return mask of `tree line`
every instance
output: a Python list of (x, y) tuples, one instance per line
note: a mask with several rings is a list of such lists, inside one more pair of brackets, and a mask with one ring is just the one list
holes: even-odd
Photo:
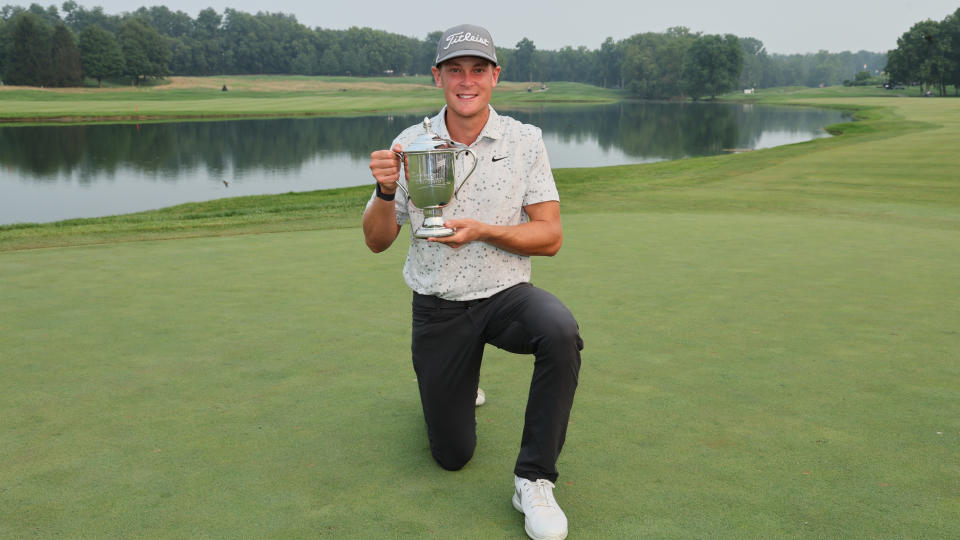
[[(279, 74), (373, 76), (429, 73), (441, 31), (431, 32), (422, 39), (366, 28), (339, 30), (305, 27), (293, 15), (261, 12), (254, 15), (228, 8), (221, 14), (210, 7), (199, 12), (196, 18), (160, 5), (117, 15), (106, 14), (101, 7), (87, 9), (70, 0), (60, 7), (32, 4), (27, 8), (6, 5), (0, 11), (0, 78), (5, 84), (43, 86), (77, 86), (87, 79), (140, 81), (172, 75)], [(760, 40), (732, 35), (707, 35), (677, 26), (661, 33), (643, 33), (621, 40), (606, 39), (598, 49), (565, 47), (558, 50), (541, 50), (525, 37), (513, 47), (497, 47), (502, 80), (527, 82), (572, 81), (625, 90), (642, 98), (708, 97), (740, 87), (839, 85), (862, 71), (877, 72), (885, 66), (886, 54), (867, 51), (797, 55), (768, 54)]]
[(897, 49), (890, 51), (887, 69), (893, 82), (920, 86), (922, 92), (944, 96), (947, 92), (947, 85), (954, 85), (955, 94), (960, 94), (960, 8), (940, 21), (927, 20), (916, 23), (897, 39)]

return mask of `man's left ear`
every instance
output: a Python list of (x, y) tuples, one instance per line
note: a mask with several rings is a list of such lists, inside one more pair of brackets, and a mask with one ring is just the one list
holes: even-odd
[(497, 85), (501, 69), (502, 68), (498, 65), (494, 67), (493, 74), (494, 75), (493, 80), (494, 83), (493, 86)]

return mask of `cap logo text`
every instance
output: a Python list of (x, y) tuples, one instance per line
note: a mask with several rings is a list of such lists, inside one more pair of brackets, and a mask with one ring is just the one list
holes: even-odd
[(443, 50), (449, 49), (453, 45), (457, 43), (466, 42), (464, 41), (479, 43), (485, 46), (490, 46), (490, 41), (482, 36), (473, 34), (469, 32), (464, 32), (462, 31), (451, 34), (446, 37), (446, 45)]

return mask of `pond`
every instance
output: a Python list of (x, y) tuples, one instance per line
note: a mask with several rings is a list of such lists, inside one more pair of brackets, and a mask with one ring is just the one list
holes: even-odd
[[(367, 167), (370, 151), (386, 147), (403, 128), (421, 121), (424, 114), (350, 118), (312, 118), (142, 124), (0, 127), (0, 224), (55, 221), (69, 218), (106, 216), (232, 196), (308, 191), (373, 183)], [(823, 127), (850, 119), (845, 114), (830, 110), (733, 104), (635, 102), (604, 106), (499, 112), (541, 127), (553, 168), (588, 167), (650, 162), (777, 146), (828, 136)]]

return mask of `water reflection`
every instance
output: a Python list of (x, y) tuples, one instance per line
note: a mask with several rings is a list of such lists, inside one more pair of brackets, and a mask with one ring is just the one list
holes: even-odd
[(628, 158), (619, 163), (577, 162), (557, 164), (557, 158), (563, 159), (562, 153), (550, 152), (551, 162), (555, 167), (574, 167), (659, 161), (718, 154), (737, 149), (757, 149), (803, 141), (825, 136), (824, 126), (844, 121), (849, 117), (835, 111), (749, 105), (671, 102), (622, 103), (608, 108), (601, 114), (591, 110), (566, 111), (562, 116), (551, 112), (511, 112), (511, 116), (542, 127), (545, 137), (556, 136), (559, 142), (575, 145), (594, 145), (605, 152), (620, 153)]
[[(0, 127), (0, 223), (43, 221), (114, 214), (229, 196), (311, 190), (372, 183), (366, 165), (371, 149), (387, 147), (399, 130), (419, 122), (423, 115), (401, 115), (387, 117), (282, 119), (131, 125), (105, 125)], [(823, 126), (845, 120), (840, 113), (821, 110), (721, 104), (644, 102), (600, 107), (509, 111), (505, 113), (542, 128), (553, 168), (627, 164), (716, 154), (733, 149), (761, 148), (824, 136)]]
[(252, 170), (281, 170), (298, 167), (315, 158), (345, 153), (355, 159), (369, 156), (372, 141), (391, 140), (398, 128), (390, 118), (368, 118), (279, 119), (132, 125), (105, 125), (9, 127), (0, 128), (0, 163), (28, 173), (37, 181), (53, 181), (59, 174), (78, 171), (84, 181), (94, 181), (102, 175), (111, 176), (125, 166), (175, 181), (182, 172), (203, 167), (212, 177)]

